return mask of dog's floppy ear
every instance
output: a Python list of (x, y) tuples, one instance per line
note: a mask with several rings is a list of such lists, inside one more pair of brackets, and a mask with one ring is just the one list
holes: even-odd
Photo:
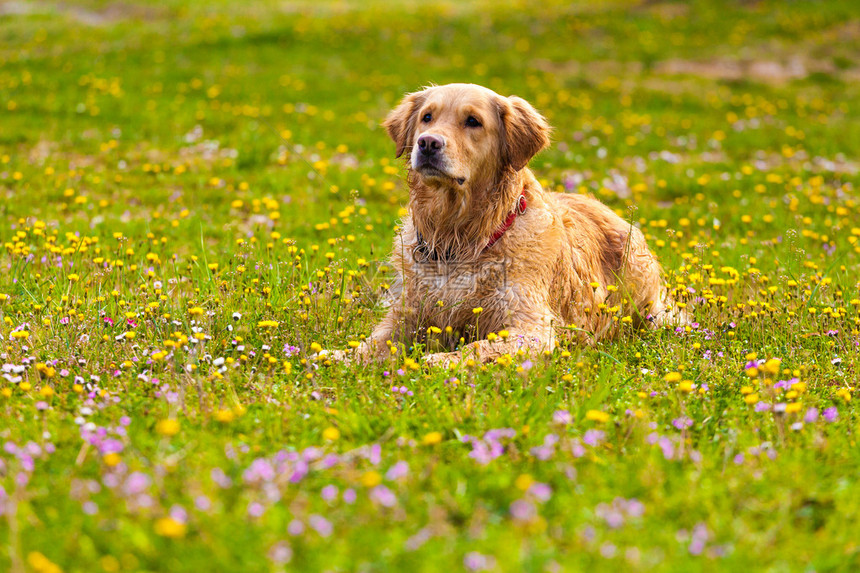
[(500, 98), (499, 109), (501, 124), (500, 134), (504, 161), (517, 171), (526, 166), (531, 158), (550, 144), (549, 136), (551, 129), (547, 121), (526, 101), (514, 95), (507, 98)]
[(416, 116), (426, 96), (424, 91), (407, 94), (396, 108), (391, 111), (383, 123), (390, 137), (396, 143), (396, 157), (400, 157), (408, 147), (411, 147), (415, 129)]

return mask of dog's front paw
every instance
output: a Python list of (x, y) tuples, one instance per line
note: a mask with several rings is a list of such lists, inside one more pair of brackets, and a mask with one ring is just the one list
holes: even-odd
[(428, 355), (424, 358), (424, 363), (429, 367), (437, 367), (448, 368), (459, 363), (462, 358), (461, 354), (458, 352), (449, 352), (445, 353), (436, 353)]
[(347, 350), (323, 350), (318, 354), (318, 358), (325, 361), (351, 363), (354, 358), (354, 352)]
[(343, 350), (322, 350), (317, 356), (318, 359), (332, 363), (338, 362), (348, 364), (370, 365), (376, 362), (383, 362), (390, 354), (381, 350), (363, 341), (359, 346), (353, 349)]

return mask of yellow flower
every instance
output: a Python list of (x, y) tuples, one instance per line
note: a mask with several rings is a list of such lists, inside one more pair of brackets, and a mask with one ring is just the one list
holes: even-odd
[(171, 517), (164, 517), (159, 519), (155, 522), (154, 529), (156, 534), (164, 537), (175, 538), (180, 538), (184, 536), (187, 529), (186, 525), (177, 521)]
[(522, 491), (528, 490), (534, 482), (534, 480), (531, 475), (527, 474), (521, 474), (516, 478), (515, 482), (515, 486)]
[(693, 385), (692, 381), (688, 380), (684, 380), (680, 382), (679, 386), (679, 390), (682, 392), (688, 393), (692, 391), (693, 387)]
[(37, 551), (28, 553), (27, 561), (34, 572), (41, 573), (61, 573), (61, 568), (51, 561), (41, 553)]
[(422, 444), (427, 445), (435, 445), (441, 443), (443, 437), (441, 433), (437, 431), (433, 431), (426, 434), (422, 439)]
[(361, 480), (362, 485), (368, 488), (374, 487), (380, 484), (382, 480), (382, 476), (377, 472), (373, 470), (366, 472), (362, 475)]
[(333, 427), (327, 427), (322, 433), (323, 438), (327, 441), (335, 441), (339, 439), (341, 434), (337, 428)]
[(473, 314), (478, 315), (483, 312), (483, 308), (481, 307), (476, 307), (472, 309)]
[(265, 321), (260, 321), (257, 326), (261, 328), (273, 328), (278, 327), (279, 323), (273, 320), (263, 320)]
[(758, 402), (759, 398), (758, 394), (752, 393), (754, 394), (749, 394), (745, 396), (744, 400), (746, 404), (752, 405)]
[(169, 437), (174, 435), (178, 433), (180, 429), (180, 424), (176, 419), (172, 418), (166, 418), (158, 421), (156, 425), (156, 432), (162, 435)]
[(121, 460), (121, 456), (117, 453), (107, 453), (103, 458), (104, 463), (109, 467), (113, 467), (119, 464)]
[(768, 374), (775, 375), (779, 374), (780, 370), (781, 360), (773, 358), (766, 361), (766, 363), (761, 366), (761, 370)]
[(609, 414), (602, 411), (596, 410), (589, 410), (586, 414), (586, 419), (603, 423), (607, 422), (610, 418)]
[(233, 411), (229, 409), (225, 408), (221, 408), (215, 412), (214, 417), (216, 421), (223, 423), (227, 423), (231, 422), (235, 419), (235, 415)]
[(12, 332), (10, 335), (11, 338), (20, 339), (25, 339), (29, 338), (30, 333), (27, 331), (23, 330), (19, 330), (19, 331)]
[(788, 403), (786, 406), (785, 412), (788, 413), (799, 413), (802, 407), (802, 404), (798, 402), (794, 402), (796, 403)]
[(76, 282), (80, 279), (79, 275), (75, 274), (69, 274), (68, 277), (67, 277), (70, 282)]
[(672, 383), (681, 381), (682, 375), (678, 372), (669, 372), (664, 377), (664, 381), (668, 383)]
[(188, 313), (193, 316), (196, 316), (201, 315), (204, 313), (204, 309), (200, 307), (193, 307), (188, 310)]

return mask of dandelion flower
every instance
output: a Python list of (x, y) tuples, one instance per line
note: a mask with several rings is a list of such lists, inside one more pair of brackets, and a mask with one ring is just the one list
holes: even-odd
[(333, 427), (327, 427), (322, 433), (323, 438), (327, 441), (335, 441), (339, 439), (341, 434), (337, 428)]
[(162, 435), (169, 437), (173, 436), (179, 432), (180, 428), (180, 424), (176, 419), (172, 418), (166, 418), (158, 421), (156, 425), (156, 432)]
[(524, 491), (528, 490), (530, 486), (535, 482), (531, 475), (527, 474), (522, 474), (517, 477), (515, 481), (515, 485), (519, 490)]
[(154, 530), (157, 535), (172, 538), (179, 538), (184, 537), (187, 529), (187, 526), (171, 517), (165, 517), (158, 519), (155, 523)]
[(609, 414), (599, 410), (589, 410), (586, 414), (586, 419), (603, 423), (607, 422), (610, 418)]
[(373, 470), (366, 472), (362, 475), (361, 480), (362, 485), (367, 488), (372, 488), (380, 484), (382, 480), (382, 476), (377, 472)]
[(223, 423), (227, 423), (231, 422), (235, 419), (235, 415), (233, 411), (229, 409), (223, 408), (215, 412), (214, 417), (216, 421)]

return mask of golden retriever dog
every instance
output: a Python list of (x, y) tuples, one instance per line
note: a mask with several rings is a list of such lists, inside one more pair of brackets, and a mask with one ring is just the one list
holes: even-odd
[(654, 327), (674, 320), (657, 258), (649, 251), (642, 233), (593, 197), (545, 191), (527, 166), (531, 158), (549, 145), (550, 125), (530, 104), (517, 96), (505, 97), (478, 85), (453, 84), (432, 87), (407, 95), (383, 122), (399, 156), (406, 156), (410, 194), (408, 210), (394, 242), (391, 261), (396, 272), (386, 316), (355, 352), (365, 361), (386, 357), (415, 342), (426, 344), (429, 350), (445, 350), (426, 356), (430, 364), (451, 364), (469, 358), (486, 362), (517, 351), (540, 352), (554, 349), (557, 330), (567, 327), (583, 343), (614, 335), (624, 325)]

